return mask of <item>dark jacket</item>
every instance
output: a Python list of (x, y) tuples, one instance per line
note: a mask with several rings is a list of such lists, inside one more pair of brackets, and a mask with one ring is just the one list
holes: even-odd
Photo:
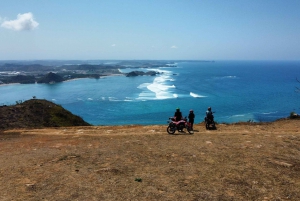
[(176, 111), (174, 115), (175, 119), (175, 121), (180, 121), (182, 118), (182, 113), (180, 111)]
[(194, 122), (195, 114), (191, 112), (190, 114), (189, 112), (188, 119), (189, 117), (189, 122)]

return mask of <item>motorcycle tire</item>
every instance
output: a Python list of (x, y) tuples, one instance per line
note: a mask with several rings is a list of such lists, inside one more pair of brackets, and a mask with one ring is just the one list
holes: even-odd
[(208, 123), (205, 124), (206, 126), (207, 131), (209, 128), (209, 124)]
[(190, 126), (186, 126), (186, 128), (189, 134), (193, 134), (194, 133)]
[(167, 127), (167, 132), (170, 134), (174, 134), (176, 130), (176, 127), (170, 126)]

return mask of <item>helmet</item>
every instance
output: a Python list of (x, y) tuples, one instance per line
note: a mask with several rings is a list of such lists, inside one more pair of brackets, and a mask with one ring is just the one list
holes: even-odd
[(208, 111), (211, 111), (211, 107), (208, 107)]
[(191, 112), (193, 112), (192, 108), (190, 111)]
[(181, 108), (176, 108), (177, 111), (181, 110), (179, 109)]

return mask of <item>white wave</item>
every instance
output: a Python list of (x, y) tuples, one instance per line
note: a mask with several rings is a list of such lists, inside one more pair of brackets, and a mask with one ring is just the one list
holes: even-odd
[(174, 85), (170, 86), (169, 85), (165, 85), (159, 82), (158, 82), (151, 84), (146, 87), (151, 91), (155, 93), (157, 99), (164, 99), (173, 98), (173, 93), (169, 91), (169, 89), (174, 88), (176, 87)]
[(223, 78), (227, 78), (232, 79), (236, 78), (236, 76), (226, 76)]
[(216, 77), (212, 78), (215, 79), (236, 79), (237, 77), (238, 76), (231, 75), (230, 76)]
[(231, 117), (244, 117), (246, 115), (244, 114), (240, 114), (238, 115), (234, 115)]
[(88, 100), (94, 100), (92, 98), (88, 98)]
[(114, 97), (108, 97), (108, 100), (111, 101), (116, 101), (118, 100)]
[(191, 92), (190, 91), (190, 96), (194, 97), (195, 98), (203, 98), (208, 96), (204, 96)]
[(154, 71), (158, 72), (162, 74), (168, 74), (166, 75), (172, 74), (172, 71), (168, 70), (163, 70), (160, 68), (149, 68), (146, 70), (150, 71)]
[(125, 97), (125, 100), (123, 101), (133, 101), (133, 99), (129, 97)]
[(270, 112), (262, 113), (263, 115), (274, 114), (278, 113), (278, 111), (274, 112)]
[(167, 99), (174, 98), (173, 91), (172, 89), (174, 89), (177, 87), (174, 85), (169, 85), (168, 82), (173, 81), (175, 80), (171, 77), (172, 73), (173, 72), (165, 70), (157, 69), (147, 69), (150, 70), (154, 70), (159, 72), (161, 73), (157, 75), (153, 81), (153, 83), (144, 83), (138, 86), (139, 89), (143, 89), (143, 92), (138, 95), (140, 96), (136, 99), (146, 100), (163, 99)]
[(143, 88), (147, 88), (147, 86), (148, 86), (152, 83), (142, 83), (144, 84), (140, 84), (137, 88), (142, 89)]
[(178, 94), (173, 94), (173, 97), (178, 98)]
[(101, 97), (102, 100), (105, 100), (105, 97)]

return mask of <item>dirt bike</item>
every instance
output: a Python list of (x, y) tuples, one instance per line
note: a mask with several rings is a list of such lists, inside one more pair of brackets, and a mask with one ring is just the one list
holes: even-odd
[(168, 123), (169, 123), (167, 128), (167, 132), (170, 134), (174, 134), (176, 130), (180, 131), (181, 133), (185, 127), (186, 129), (187, 130), (189, 134), (193, 134), (193, 131), (189, 122), (187, 122), (186, 116), (183, 120), (177, 121), (176, 122), (174, 117), (170, 117)]
[[(206, 117), (204, 118), (205, 122), (205, 126), (207, 130), (212, 129), (216, 129), (216, 128), (213, 115), (209, 116), (211, 117)], [(213, 111), (212, 114), (214, 113)]]

